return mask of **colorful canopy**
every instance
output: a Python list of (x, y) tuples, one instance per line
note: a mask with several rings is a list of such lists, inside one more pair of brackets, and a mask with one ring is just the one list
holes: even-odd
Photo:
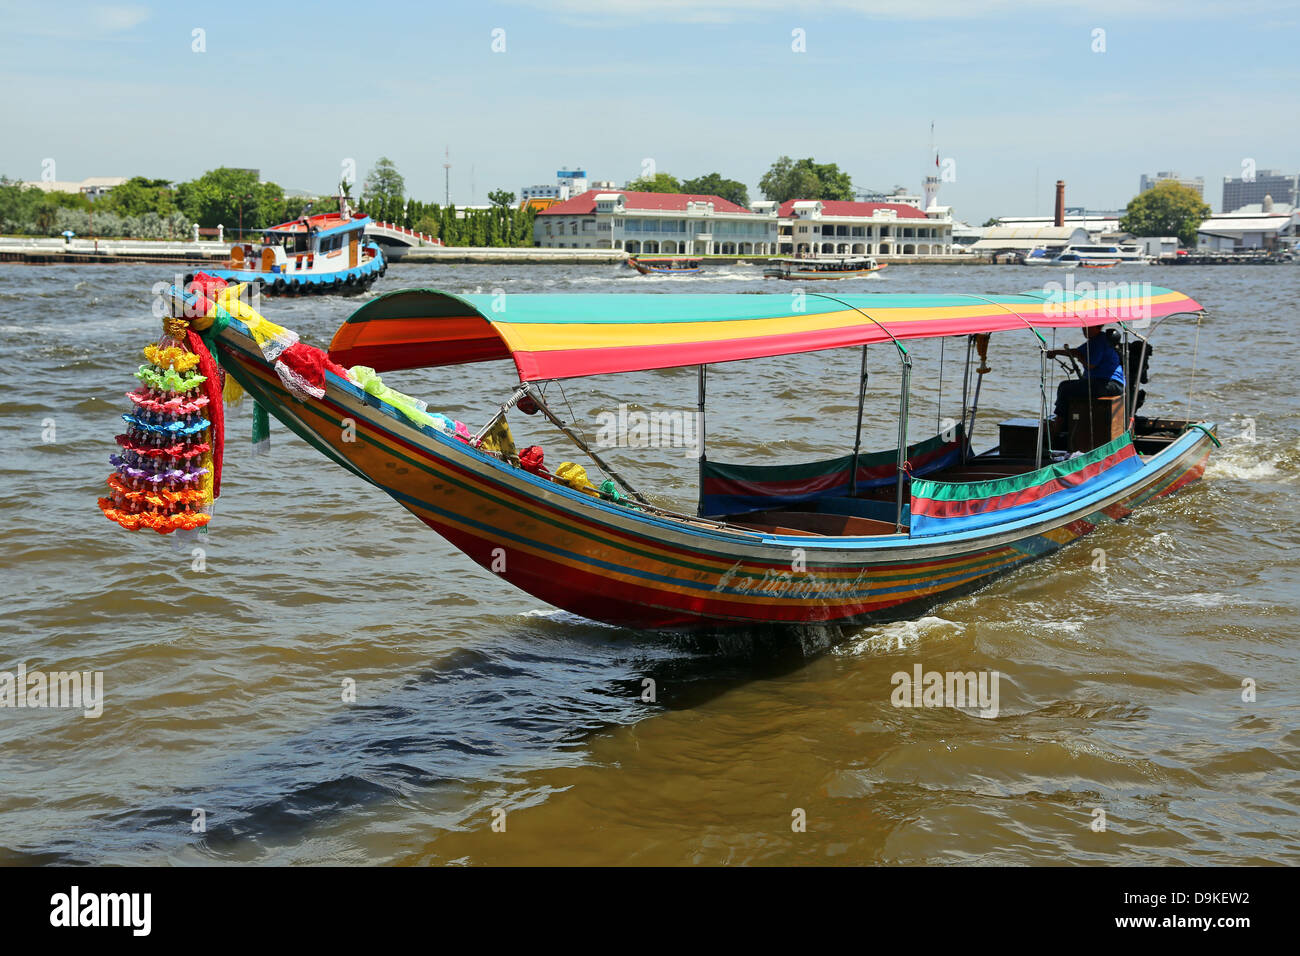
[(800, 290), (769, 294), (528, 294), (460, 295), (421, 289), (399, 291), (376, 298), (357, 310), (337, 332), (329, 349), (332, 360), (344, 365), (366, 365), (380, 372), (512, 358), (523, 382), (751, 359), (907, 339), (1034, 328), (1078, 328), (1122, 321), (1138, 324), (1172, 314), (1201, 311), (1201, 305), (1180, 293), (1142, 283), (1102, 283), (1099, 294), (1044, 290), (1012, 295), (830, 294)]

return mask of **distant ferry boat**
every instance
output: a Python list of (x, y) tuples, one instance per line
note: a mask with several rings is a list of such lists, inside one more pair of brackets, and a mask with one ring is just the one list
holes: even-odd
[(867, 275), (885, 269), (887, 264), (878, 264), (873, 257), (849, 257), (817, 257), (782, 259), (774, 260), (774, 265), (764, 270), (764, 277), (791, 280), (841, 279)]
[(692, 274), (701, 272), (701, 260), (697, 258), (628, 256), (627, 263), (630, 267), (642, 274)]
[(301, 217), (263, 230), (261, 243), (235, 244), (224, 267), (204, 269), (210, 274), (231, 282), (260, 284), (262, 294), (350, 294), (364, 291), (386, 271), (387, 264), (378, 245), (366, 239), (365, 228), (372, 221), (368, 215), (352, 213), (345, 197), (340, 197), (340, 212)]
[(1082, 266), (1092, 268), (1107, 268), (1121, 263), (1136, 264), (1146, 264), (1151, 260), (1139, 244), (1099, 244), (1095, 245), (1068, 245), (1053, 257), (1044, 247), (1035, 248), (1023, 259), (1026, 265)]

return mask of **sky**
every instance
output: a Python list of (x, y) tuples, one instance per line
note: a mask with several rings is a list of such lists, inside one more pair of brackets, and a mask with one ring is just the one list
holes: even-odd
[(513, 2), (427, 3), (85, 4), (0, 1), (0, 174), (21, 179), (140, 175), (182, 181), (221, 165), (251, 167), (283, 187), (329, 193), (347, 168), (362, 178), (381, 155), (394, 160), (412, 197), (442, 202), (448, 153), (452, 201), (484, 203), (489, 190), (552, 182), (562, 166), (621, 184), (649, 169), (685, 178), (713, 172), (747, 183), (753, 200), (762, 174), (781, 154), (839, 164), (860, 188), (918, 190), (934, 167), (929, 132), (947, 175), (939, 199), (975, 225), (994, 215), (1050, 214), (1055, 180), (1067, 181), (1067, 205), (1119, 209), (1137, 192), (1140, 174), (1168, 170), (1206, 179), (1206, 199), (1218, 210), (1223, 176), (1240, 176), (1245, 162), (1294, 174), (1300, 166), (1300, 67), (1296, 63), (1300, 3), (1269, 1), (1088, 0), (517, 0)]

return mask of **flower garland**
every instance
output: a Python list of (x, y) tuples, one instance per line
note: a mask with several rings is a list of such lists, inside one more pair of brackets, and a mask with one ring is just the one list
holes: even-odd
[(142, 350), (147, 361), (135, 374), (142, 386), (126, 394), (133, 408), (121, 417), (128, 429), (115, 439), (123, 451), (108, 458), (116, 470), (106, 479), (110, 494), (97, 500), (105, 516), (128, 530), (150, 529), (163, 534), (200, 528), (210, 523), (212, 502), (219, 494), (224, 432), (221, 385), (224, 377), (199, 332), (210, 328), (223, 309), (207, 297), (225, 289), (225, 284), (201, 273), (189, 287), (189, 307), (197, 304), (199, 316), (189, 319), (174, 315), (164, 319), (164, 337)]

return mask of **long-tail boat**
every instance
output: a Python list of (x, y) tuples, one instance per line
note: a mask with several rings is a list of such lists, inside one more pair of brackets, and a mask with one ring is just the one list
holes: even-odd
[(654, 274), (683, 275), (701, 273), (701, 262), (700, 258), (663, 256), (659, 257), (635, 256), (628, 256), (627, 265), (643, 275)]
[[(503, 309), (497, 297), (410, 288), (364, 303), (337, 331), (326, 355), (245, 308), (235, 308), (206, 333), (226, 373), (273, 415), (328, 458), (379, 488), (487, 570), (551, 605), (612, 625), (698, 631), (852, 625), (911, 616), (946, 599), (974, 590), (1198, 479), (1217, 440), (1213, 422), (1137, 416), (1138, 388), (1072, 409), (1068, 438), (1055, 438), (1048, 419), (1049, 351), (1043, 331), (1111, 325), (1128, 347), (1118, 349), (1135, 382), (1144, 380), (1151, 336), (1172, 315), (1202, 316), (1201, 305), (1180, 293), (1143, 284), (1117, 297), (1041, 291), (1012, 295), (807, 294), (798, 312), (786, 295), (509, 295)], [(832, 349), (861, 350), (857, 437), (851, 451), (828, 460), (795, 465), (742, 465), (709, 459), (703, 432), (708, 366), (720, 363)], [(552, 381), (674, 367), (698, 368), (700, 497), (695, 514), (667, 507), (631, 485), (546, 404), (541, 385)], [(484, 426), (473, 433), (383, 385), (378, 374), (392, 370), (460, 366), (496, 360), (513, 362), (519, 383)], [(978, 455), (971, 444), (989, 335), (1030, 342), (1041, 358), (1038, 419), (1003, 423), (999, 445)], [(952, 337), (965, 349), (960, 420), (944, 432), (915, 441), (908, 428), (913, 339)], [(512, 412), (539, 413), (576, 442), (609, 478), (599, 488), (584, 475), (551, 474), (500, 438), (503, 424)], [(868, 387), (867, 349), (884, 351), (900, 364), (896, 448), (872, 453), (862, 447), (862, 422)], [(296, 358), (292, 375), (280, 367), (288, 345), (317, 355)]]
[(873, 257), (849, 256), (821, 256), (815, 257), (792, 258), (772, 260), (773, 264), (764, 271), (764, 278), (772, 278), (797, 281), (814, 280), (829, 280), (860, 277), (884, 270), (888, 264), (879, 263)]

